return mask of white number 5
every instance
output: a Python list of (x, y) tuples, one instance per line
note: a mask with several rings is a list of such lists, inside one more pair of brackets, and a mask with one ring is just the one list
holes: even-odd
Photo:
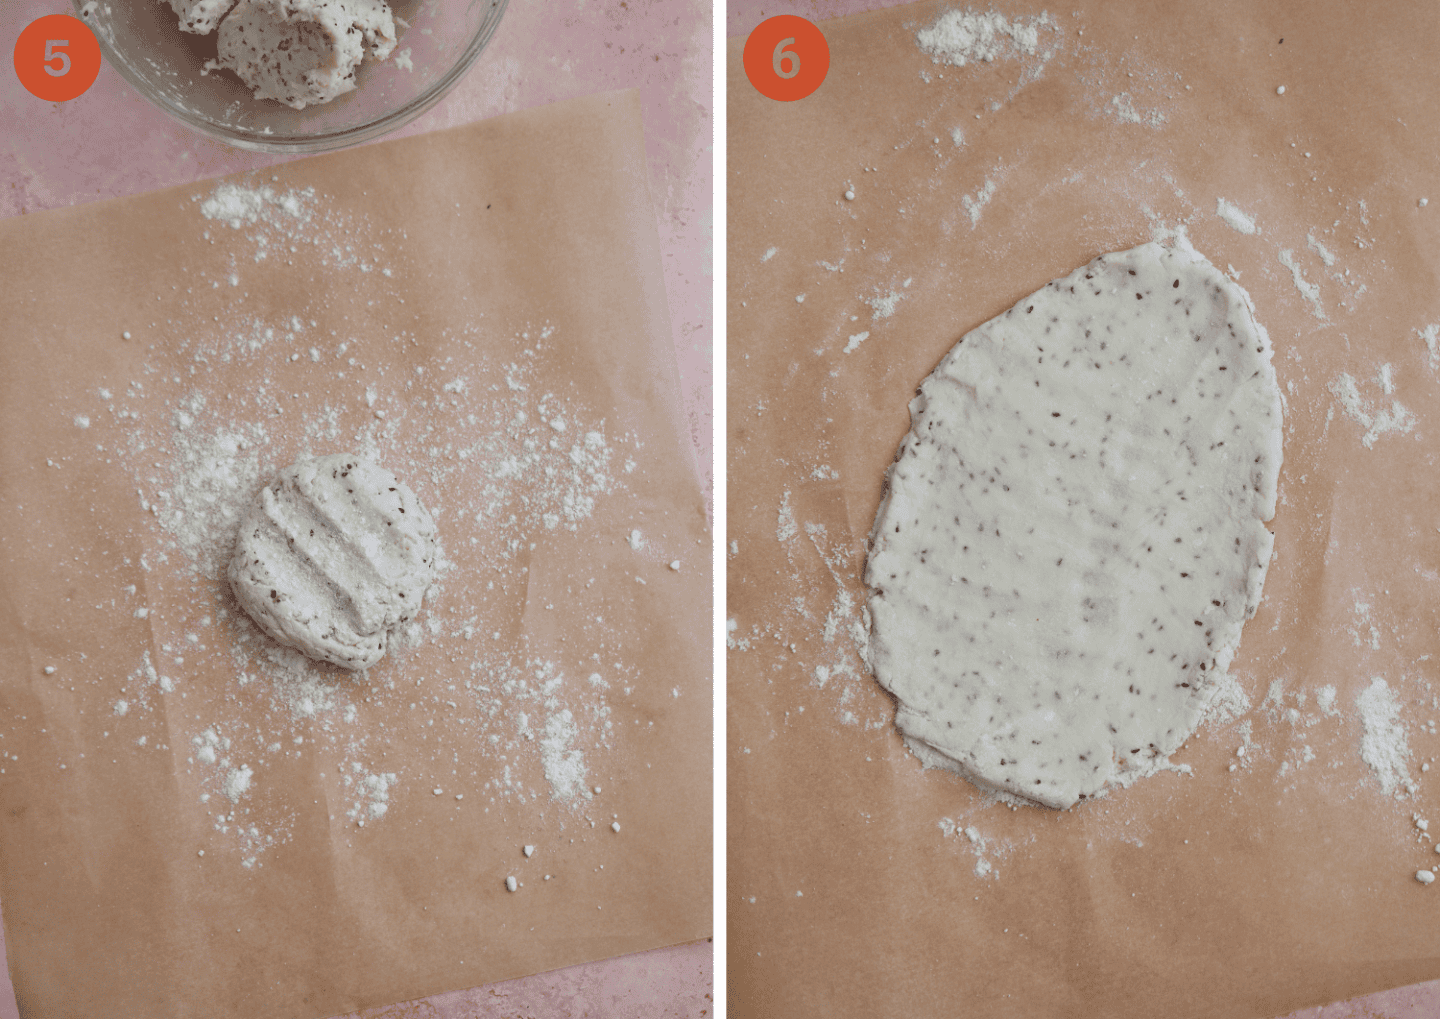
[[(786, 46), (794, 44), (796, 40), (792, 37), (784, 39), (777, 43), (772, 55), (772, 69), (777, 76), (783, 79), (792, 79), (799, 73), (800, 67), (799, 55), (792, 50), (785, 50)], [(789, 71), (782, 69), (782, 64), (787, 58), (790, 62)]]
[[(68, 73), (71, 67), (71, 61), (69, 55), (63, 52), (56, 52), (54, 48), (69, 46), (69, 40), (47, 40), (45, 49), (44, 62), (46, 73), (54, 77), (62, 77)], [(61, 62), (58, 70), (49, 63), (57, 59)]]

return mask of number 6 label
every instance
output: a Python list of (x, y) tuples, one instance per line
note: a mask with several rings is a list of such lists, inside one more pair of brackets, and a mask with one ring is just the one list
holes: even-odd
[(16, 74), (23, 86), (37, 98), (52, 102), (64, 102), (82, 95), (95, 82), (101, 63), (101, 52), (95, 36), (84, 22), (70, 15), (56, 14), (42, 17), (30, 23), (20, 34), (15, 45), (13, 59)]
[(819, 29), (806, 19), (793, 15), (779, 15), (768, 19), (755, 28), (747, 39), (743, 52), (743, 64), (749, 81), (762, 94), (771, 99), (788, 102), (805, 98), (814, 92), (824, 80), (828, 71), (830, 57), (827, 43)]

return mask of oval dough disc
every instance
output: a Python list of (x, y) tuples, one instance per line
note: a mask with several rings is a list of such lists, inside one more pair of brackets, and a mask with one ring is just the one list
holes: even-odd
[(872, 629), (870, 657), (877, 679), (898, 698), (897, 723), (916, 755), (986, 786), (1059, 808), (1162, 768), (1198, 725), (1258, 603), (1274, 539), (1263, 525), (1274, 513), (1281, 456), (1281, 407), (1268, 338), (1243, 291), (1183, 241), (1172, 249), (1153, 244), (1101, 257), (965, 335), (922, 384), (875, 523), (866, 574)]
[(259, 494), (241, 524), (228, 573), (236, 598), (255, 622), (272, 638), (309, 656), (351, 669), (366, 669), (385, 656), (390, 630), (415, 616), (435, 575), (436, 533), (432, 519), (415, 495), (389, 472), (358, 457), (343, 454), (303, 460), (280, 472)]

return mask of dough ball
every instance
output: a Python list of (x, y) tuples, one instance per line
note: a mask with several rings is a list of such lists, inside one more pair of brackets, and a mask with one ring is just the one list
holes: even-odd
[(307, 105), (327, 102), (355, 88), (355, 72), (367, 54), (384, 61), (396, 45), (395, 22), (385, 0), (241, 0), (219, 26), (218, 66), (232, 70), (261, 98), (273, 99), (300, 110)]
[(235, 6), (236, 0), (169, 0), (170, 5), (178, 17), (181, 30), (190, 33), (203, 35), (214, 31), (221, 20), (231, 8)]
[(921, 386), (875, 522), (866, 574), (872, 629), (870, 657), (877, 679), (898, 698), (897, 722), (912, 750), (926, 763), (950, 768), (984, 786), (1060, 808), (1163, 768), (1200, 722), (1238, 645), (1243, 624), (1257, 609), (1274, 539), (1262, 523), (1273, 517), (1281, 455), (1281, 405), (1269, 342), (1244, 292), (1183, 241), (1169, 249), (1153, 243), (1097, 259), (966, 334)]
[(384, 469), (355, 456), (341, 454), (302, 460), (282, 471), (260, 493), (242, 521), (228, 573), (235, 596), (256, 624), (276, 641), (316, 659), (357, 670), (370, 667), (385, 656), (390, 630), (416, 616), (435, 575), (437, 533), (431, 517), (411, 490)]

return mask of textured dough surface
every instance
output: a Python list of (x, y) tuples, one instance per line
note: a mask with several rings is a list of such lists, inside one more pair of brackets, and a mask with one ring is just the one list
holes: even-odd
[(1244, 292), (1183, 241), (1172, 249), (1153, 244), (1100, 257), (966, 334), (922, 384), (877, 516), (866, 571), (872, 631), (869, 657), (877, 679), (898, 698), (897, 725), (923, 762), (952, 768), (976, 783), (1058, 808), (1163, 768), (1201, 720), (1258, 603), (1274, 540), (1262, 523), (1273, 518), (1281, 456), (1281, 406), (1269, 341)]
[(221, 20), (231, 8), (235, 6), (236, 0), (169, 0), (170, 6), (178, 16), (180, 28), (184, 31), (195, 34), (207, 34), (215, 30)]
[(384, 61), (396, 44), (395, 23), (385, 0), (241, 0), (219, 25), (218, 66), (233, 70), (259, 98), (273, 99), (297, 109), (329, 101), (355, 88), (355, 72), (367, 54)]
[(385, 656), (390, 630), (415, 616), (435, 575), (436, 532), (432, 519), (415, 495), (389, 472), (358, 457), (343, 454), (303, 460), (280, 472), (259, 494), (241, 524), (228, 573), (233, 591), (251, 618), (272, 638), (309, 656), (351, 669), (366, 669)]

